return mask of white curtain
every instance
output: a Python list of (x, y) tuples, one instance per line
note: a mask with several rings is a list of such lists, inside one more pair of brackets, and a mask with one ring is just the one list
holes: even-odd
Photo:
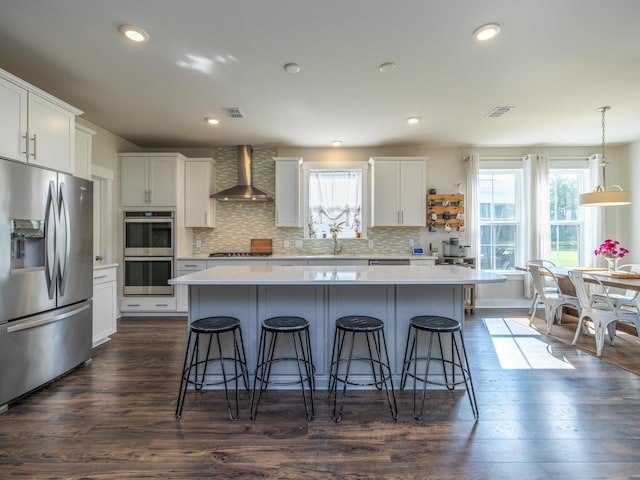
[[(605, 239), (604, 218), (602, 210), (605, 207), (594, 207), (581, 207), (585, 216), (585, 244), (582, 248), (582, 255), (584, 259), (584, 266), (589, 267), (599, 266), (595, 264), (597, 259), (593, 252)], [(594, 154), (589, 157), (589, 182), (590, 180), (589, 190), (602, 183), (601, 168), (602, 154)]]
[(465, 211), (465, 228), (470, 247), (470, 256), (477, 258), (477, 266), (481, 265), (480, 237), (479, 224), (480, 215), (479, 202), (478, 180), (479, 168), (479, 155), (473, 154), (465, 159), (466, 173), (466, 188)]
[(360, 224), (361, 200), (361, 172), (352, 170), (323, 170), (321, 171), (311, 171), (309, 175), (309, 210), (315, 229), (340, 221), (345, 221), (344, 227), (352, 229)]
[[(530, 227), (524, 251), (526, 261), (534, 259), (550, 259), (551, 251), (550, 245), (551, 239), (549, 212), (549, 185), (548, 181), (549, 161), (548, 155), (527, 154), (523, 158), (523, 179), (524, 185), (531, 185), (530, 194), (525, 200), (525, 213), (524, 220)], [(533, 297), (533, 289), (529, 275), (524, 276), (524, 294), (528, 299)]]

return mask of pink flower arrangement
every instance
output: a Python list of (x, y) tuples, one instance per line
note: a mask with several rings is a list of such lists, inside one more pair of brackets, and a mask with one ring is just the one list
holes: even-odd
[(622, 258), (629, 253), (629, 250), (621, 246), (619, 241), (610, 239), (606, 239), (594, 252), (595, 255), (601, 255), (607, 258)]

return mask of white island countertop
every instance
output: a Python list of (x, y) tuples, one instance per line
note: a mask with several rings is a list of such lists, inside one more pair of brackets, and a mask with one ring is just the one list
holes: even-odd
[(506, 281), (505, 276), (488, 272), (455, 266), (426, 266), (404, 265), (366, 266), (296, 266), (240, 265), (228, 266), (220, 265), (169, 280), (169, 284), (176, 285), (366, 285), (452, 285), (498, 283)]

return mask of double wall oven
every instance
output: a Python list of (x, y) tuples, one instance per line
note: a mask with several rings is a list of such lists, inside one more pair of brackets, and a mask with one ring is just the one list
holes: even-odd
[(124, 295), (173, 295), (173, 286), (168, 284), (168, 280), (174, 276), (175, 236), (174, 211), (124, 211)]

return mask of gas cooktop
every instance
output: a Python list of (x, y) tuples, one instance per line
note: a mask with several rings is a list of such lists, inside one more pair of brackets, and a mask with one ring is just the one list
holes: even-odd
[(242, 252), (215, 252), (209, 254), (209, 257), (261, 257), (270, 256), (273, 254), (269, 252), (262, 253)]

